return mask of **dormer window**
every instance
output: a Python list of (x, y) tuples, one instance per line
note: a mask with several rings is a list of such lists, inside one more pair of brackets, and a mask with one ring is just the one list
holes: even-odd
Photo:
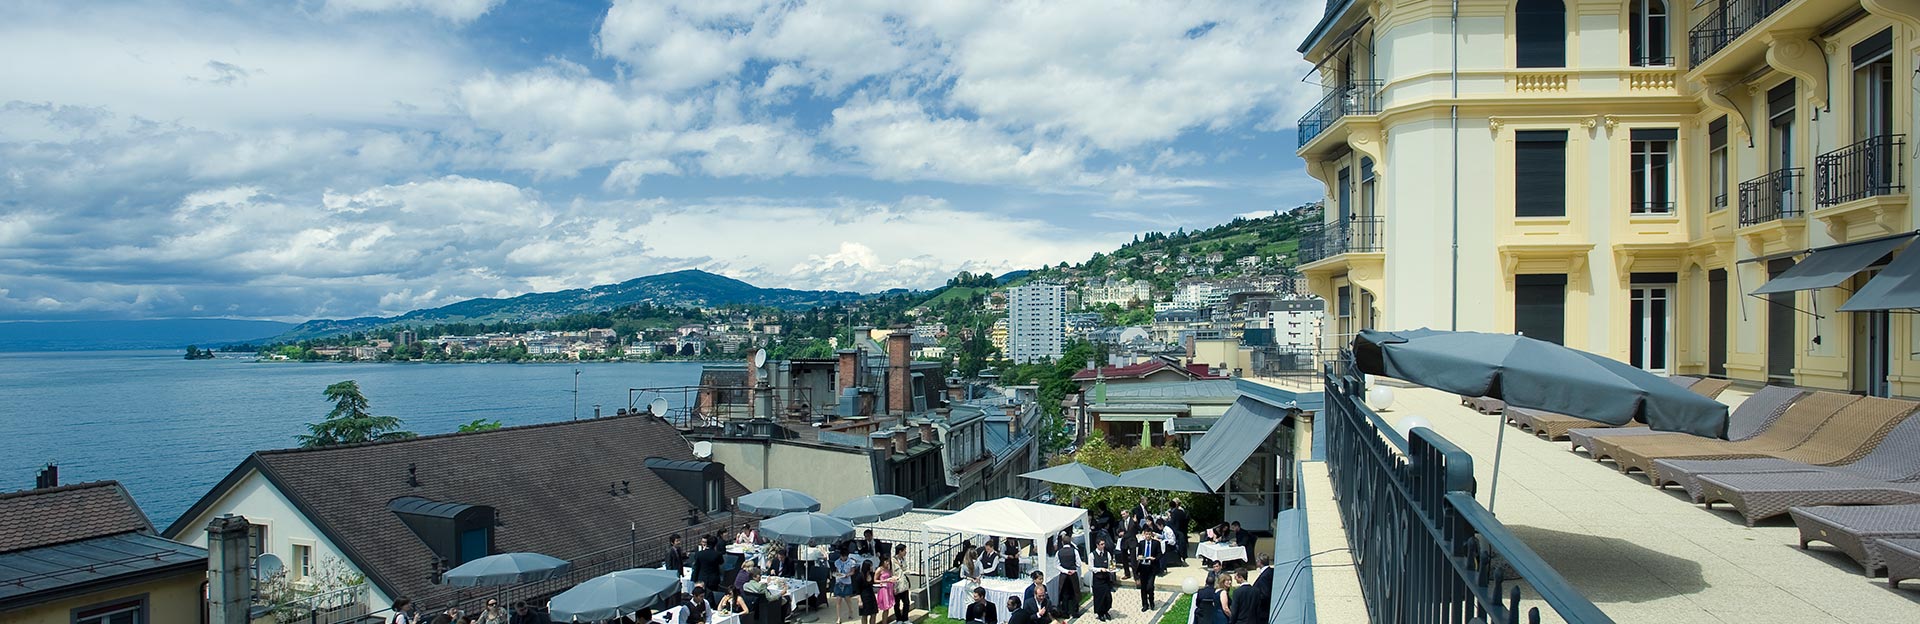
[(495, 513), (490, 506), (433, 501), (417, 497), (401, 497), (390, 502), (388, 508), (438, 557), (452, 567), (493, 554), (493, 532)]

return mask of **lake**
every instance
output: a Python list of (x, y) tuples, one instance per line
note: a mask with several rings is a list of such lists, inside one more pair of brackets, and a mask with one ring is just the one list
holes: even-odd
[(462, 364), (326, 363), (252, 362), (250, 357), (185, 361), (178, 350), (23, 353), (0, 353), (0, 493), (31, 487), (35, 473), (46, 462), (58, 463), (62, 484), (111, 479), (122, 482), (159, 528), (164, 528), (253, 451), (296, 446), (295, 435), (306, 432), (305, 423), (321, 420), (332, 407), (321, 395), (327, 384), (349, 379), (357, 381), (375, 414), (401, 417), (406, 429), (423, 435), (452, 432), (461, 424), (484, 418), (510, 426), (567, 420), (573, 416), (574, 369), (579, 369), (579, 417), (590, 417), (597, 402), (607, 415), (626, 405), (628, 388), (697, 384), (700, 363)]

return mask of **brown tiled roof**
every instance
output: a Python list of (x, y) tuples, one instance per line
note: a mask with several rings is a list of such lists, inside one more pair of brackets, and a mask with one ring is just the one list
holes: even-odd
[[(568, 560), (628, 543), (630, 523), (637, 523), (641, 540), (682, 529), (691, 503), (644, 465), (647, 457), (694, 461), (690, 446), (669, 423), (649, 415), (632, 415), (326, 448), (258, 452), (250, 459), (378, 584), (396, 596), (419, 596), (431, 591), (432, 551), (387, 508), (392, 499), (411, 496), (442, 502), (492, 506), (496, 511), (495, 552), (536, 552)], [(748, 491), (729, 476), (725, 488), (729, 500)], [(609, 495), (609, 485), (626, 481), (631, 494)], [(408, 465), (416, 465), (417, 486), (409, 484)], [(210, 493), (204, 503), (224, 493), (224, 486)], [(196, 505), (183, 519), (203, 513)]]
[(117, 481), (101, 481), (0, 494), (0, 553), (27, 549), (131, 532), (152, 532), (152, 526)]

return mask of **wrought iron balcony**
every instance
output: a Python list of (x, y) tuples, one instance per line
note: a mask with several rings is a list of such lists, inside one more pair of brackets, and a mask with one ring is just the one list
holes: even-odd
[(1854, 144), (1831, 151), (1816, 158), (1815, 168), (1816, 206), (1825, 207), (1870, 197), (1895, 194), (1904, 192), (1904, 135), (1882, 135), (1868, 138)]
[(1754, 26), (1790, 2), (1792, 0), (1720, 0), (1717, 7), (1689, 30), (1689, 49), (1692, 65), (1697, 66), (1731, 44)]
[(1299, 146), (1304, 146), (1331, 127), (1339, 120), (1348, 115), (1377, 114), (1381, 111), (1382, 99), (1380, 93), (1383, 80), (1358, 80), (1349, 85), (1334, 88), (1304, 116), (1299, 120)]
[(1800, 181), (1804, 174), (1804, 168), (1789, 168), (1775, 171), (1740, 184), (1740, 226), (1746, 227), (1781, 219), (1800, 216)]
[(1354, 216), (1342, 221), (1324, 223), (1309, 230), (1301, 237), (1298, 253), (1301, 265), (1348, 253), (1378, 252), (1382, 250), (1384, 219), (1376, 216), (1368, 217)]

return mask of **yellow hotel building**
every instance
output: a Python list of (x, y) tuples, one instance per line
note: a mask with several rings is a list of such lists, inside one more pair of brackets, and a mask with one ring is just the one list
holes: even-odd
[(1431, 328), (1522, 333), (1620, 359), (1649, 370), (1900, 396), (1920, 397), (1920, 276), (1920, 246), (1906, 251), (1920, 218), (1909, 206), (1916, 45), (1920, 45), (1920, 0), (1708, 0), (1704, 2), (1539, 0), (1331, 0), (1324, 17), (1300, 48), (1327, 95), (1300, 123), (1298, 154), (1327, 189), (1324, 226), (1304, 240), (1300, 254), (1311, 291), (1329, 301), (1327, 345), (1343, 344), (1358, 328)]

